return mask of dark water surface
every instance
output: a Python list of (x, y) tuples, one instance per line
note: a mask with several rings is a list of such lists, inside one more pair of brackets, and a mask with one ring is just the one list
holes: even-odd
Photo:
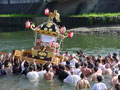
[[(63, 49), (62, 49), (63, 51), (66, 50), (72, 53), (78, 50), (83, 50), (86, 54), (93, 53), (94, 55), (98, 55), (99, 54), (103, 56), (107, 55), (107, 53), (111, 52), (111, 53), (115, 52), (119, 52), (120, 51), (119, 46), (120, 48), (120, 36), (99, 36), (91, 35), (93, 36), (81, 35), (76, 35), (71, 39), (67, 38), (63, 41), (64, 43), (64, 45), (62, 45)], [(74, 90), (74, 86), (67, 84), (65, 84), (61, 82), (56, 79), (53, 81), (47, 81), (41, 80), (38, 82), (30, 82), (25, 78), (27, 77), (21, 76), (3, 76), (5, 77), (0, 77), (0, 90)], [(28, 49), (32, 48), (34, 39), (34, 33), (31, 31), (23, 31), (21, 32), (16, 32), (0, 33), (0, 51), (5, 52), (10, 52), (14, 49), (18, 49), (19, 50), (24, 49)], [(105, 76), (105, 78), (104, 82), (107, 84), (108, 88), (110, 87), (109, 83), (111, 76)], [(93, 82), (90, 84), (93, 85)], [(90, 89), (85, 89), (88, 90)]]

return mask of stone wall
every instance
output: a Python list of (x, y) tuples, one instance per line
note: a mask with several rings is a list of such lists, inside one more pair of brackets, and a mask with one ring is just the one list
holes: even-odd
[(25, 22), (28, 20), (32, 21), (32, 18), (0, 18), (0, 32), (9, 32), (18, 31), (22, 31), (26, 29), (25, 26)]
[(58, 9), (60, 13), (65, 14), (75, 14), (90, 13), (109, 13), (116, 12), (120, 12), (120, 0), (58, 0), (58, 2), (54, 7), (54, 9)]

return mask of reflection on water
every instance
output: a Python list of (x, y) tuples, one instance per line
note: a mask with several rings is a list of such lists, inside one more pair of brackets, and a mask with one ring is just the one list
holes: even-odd
[[(78, 50), (82, 50), (85, 51), (86, 54), (93, 53), (95, 55), (96, 55), (100, 54), (104, 56), (109, 52), (116, 52), (120, 51), (119, 46), (120, 46), (119, 39), (120, 41), (120, 36), (113, 37), (109, 36), (90, 36), (76, 35), (71, 39), (68, 38), (64, 40), (64, 42), (63, 49), (61, 50), (66, 50), (72, 53)], [(61, 82), (55, 78), (55, 80), (53, 81), (49, 81), (41, 80), (38, 82), (30, 82), (23, 76), (3, 76), (5, 77), (0, 77), (0, 90), (74, 90), (74, 86), (69, 84), (65, 84)], [(24, 49), (28, 49), (32, 48), (33, 44), (34, 37), (34, 33), (30, 31), (26, 31), (22, 32), (14, 32), (4, 33), (0, 33), (0, 51), (5, 52), (9, 52), (13, 50), (13, 49), (17, 49), (19, 50)], [(104, 81), (108, 87), (109, 88), (110, 88), (110, 84), (109, 83), (111, 76), (105, 76), (105, 80)], [(93, 82), (89, 84), (93, 85)], [(86, 90), (90, 90), (88, 89), (83, 89)]]
[[(67, 38), (64, 40), (63, 41), (62, 47), (63, 47), (62, 49), (63, 51), (66, 50), (72, 53), (78, 50), (82, 50), (86, 52), (87, 53), (100, 54), (104, 55), (108, 53), (109, 52), (118, 52), (120, 49), (119, 50), (120, 45), (119, 40), (120, 40), (120, 36), (113, 36), (115, 37), (109, 36), (97, 36), (93, 35), (89, 36), (85, 35), (75, 35), (72, 39), (68, 38)], [(34, 33), (31, 31), (23, 31), (21, 32), (14, 32), (4, 33), (0, 33), (0, 51), (7, 52), (9, 52), (13, 50), (14, 49), (19, 49), (17, 50), (26, 49), (30, 49), (33, 45), (34, 37)]]

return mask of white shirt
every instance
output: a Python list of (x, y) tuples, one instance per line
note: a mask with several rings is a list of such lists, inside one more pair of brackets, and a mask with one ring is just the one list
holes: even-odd
[(75, 84), (75, 86), (80, 79), (81, 78), (77, 75), (68, 75), (70, 76), (66, 76), (68, 77), (64, 79), (64, 83), (65, 82), (72, 84)]
[(40, 79), (39, 78), (39, 74), (35, 71), (31, 72), (28, 72), (27, 74), (27, 78), (32, 81)]
[(74, 57), (70, 62), (70, 66), (75, 67), (75, 63), (79, 63), (78, 62)]
[(71, 72), (69, 71), (65, 71), (70, 75), (71, 75)]
[(107, 90), (107, 86), (103, 83), (101, 82), (94, 84), (92, 88), (90, 89), (93, 90)]
[(25, 60), (24, 60), (21, 65), (22, 73), (25, 69), (24, 65), (25, 61)]
[(66, 65), (66, 62), (61, 62), (61, 65)]
[(103, 72), (106, 68), (105, 67), (105, 66), (106, 65), (101, 65), (100, 68)]
[(80, 75), (81, 73), (80, 68), (75, 68), (74, 71), (75, 75)]
[(38, 71), (39, 77), (40, 78), (44, 78), (44, 73), (45, 75), (46, 71)]

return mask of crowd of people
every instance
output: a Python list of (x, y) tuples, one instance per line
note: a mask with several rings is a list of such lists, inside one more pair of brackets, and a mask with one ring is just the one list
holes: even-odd
[[(104, 57), (103, 57), (99, 55), (96, 57), (91, 53), (88, 55), (87, 55), (81, 51), (77, 51), (76, 54), (69, 54), (67, 51), (65, 54), (61, 53), (60, 55), (62, 56), (62, 62), (58, 65), (54, 63), (50, 63), (49, 65), (45, 64), (44, 65), (42, 64), (36, 63), (34, 59), (33, 60), (32, 62), (26, 61), (28, 60), (17, 59), (13, 56), (7, 57), (5, 55), (1, 55), (0, 58), (0, 76), (5, 75), (12, 75), (10, 74), (19, 75), (23, 74), (31, 81), (35, 81), (41, 79), (41, 78), (47, 80), (54, 80), (55, 76), (56, 77), (60, 80), (65, 83), (69, 83), (75, 85), (75, 90), (79, 90), (84, 88), (88, 88), (91, 90), (108, 90), (108, 89), (107, 85), (103, 82), (104, 78), (105, 78), (104, 75), (112, 75), (112, 78), (110, 78), (110, 82), (109, 83), (111, 87), (110, 90), (116, 89), (114, 90), (120, 90), (120, 53), (114, 53), (112, 54), (110, 53)], [(90, 85), (90, 84), (93, 80), (94, 82), (93, 86)]]

